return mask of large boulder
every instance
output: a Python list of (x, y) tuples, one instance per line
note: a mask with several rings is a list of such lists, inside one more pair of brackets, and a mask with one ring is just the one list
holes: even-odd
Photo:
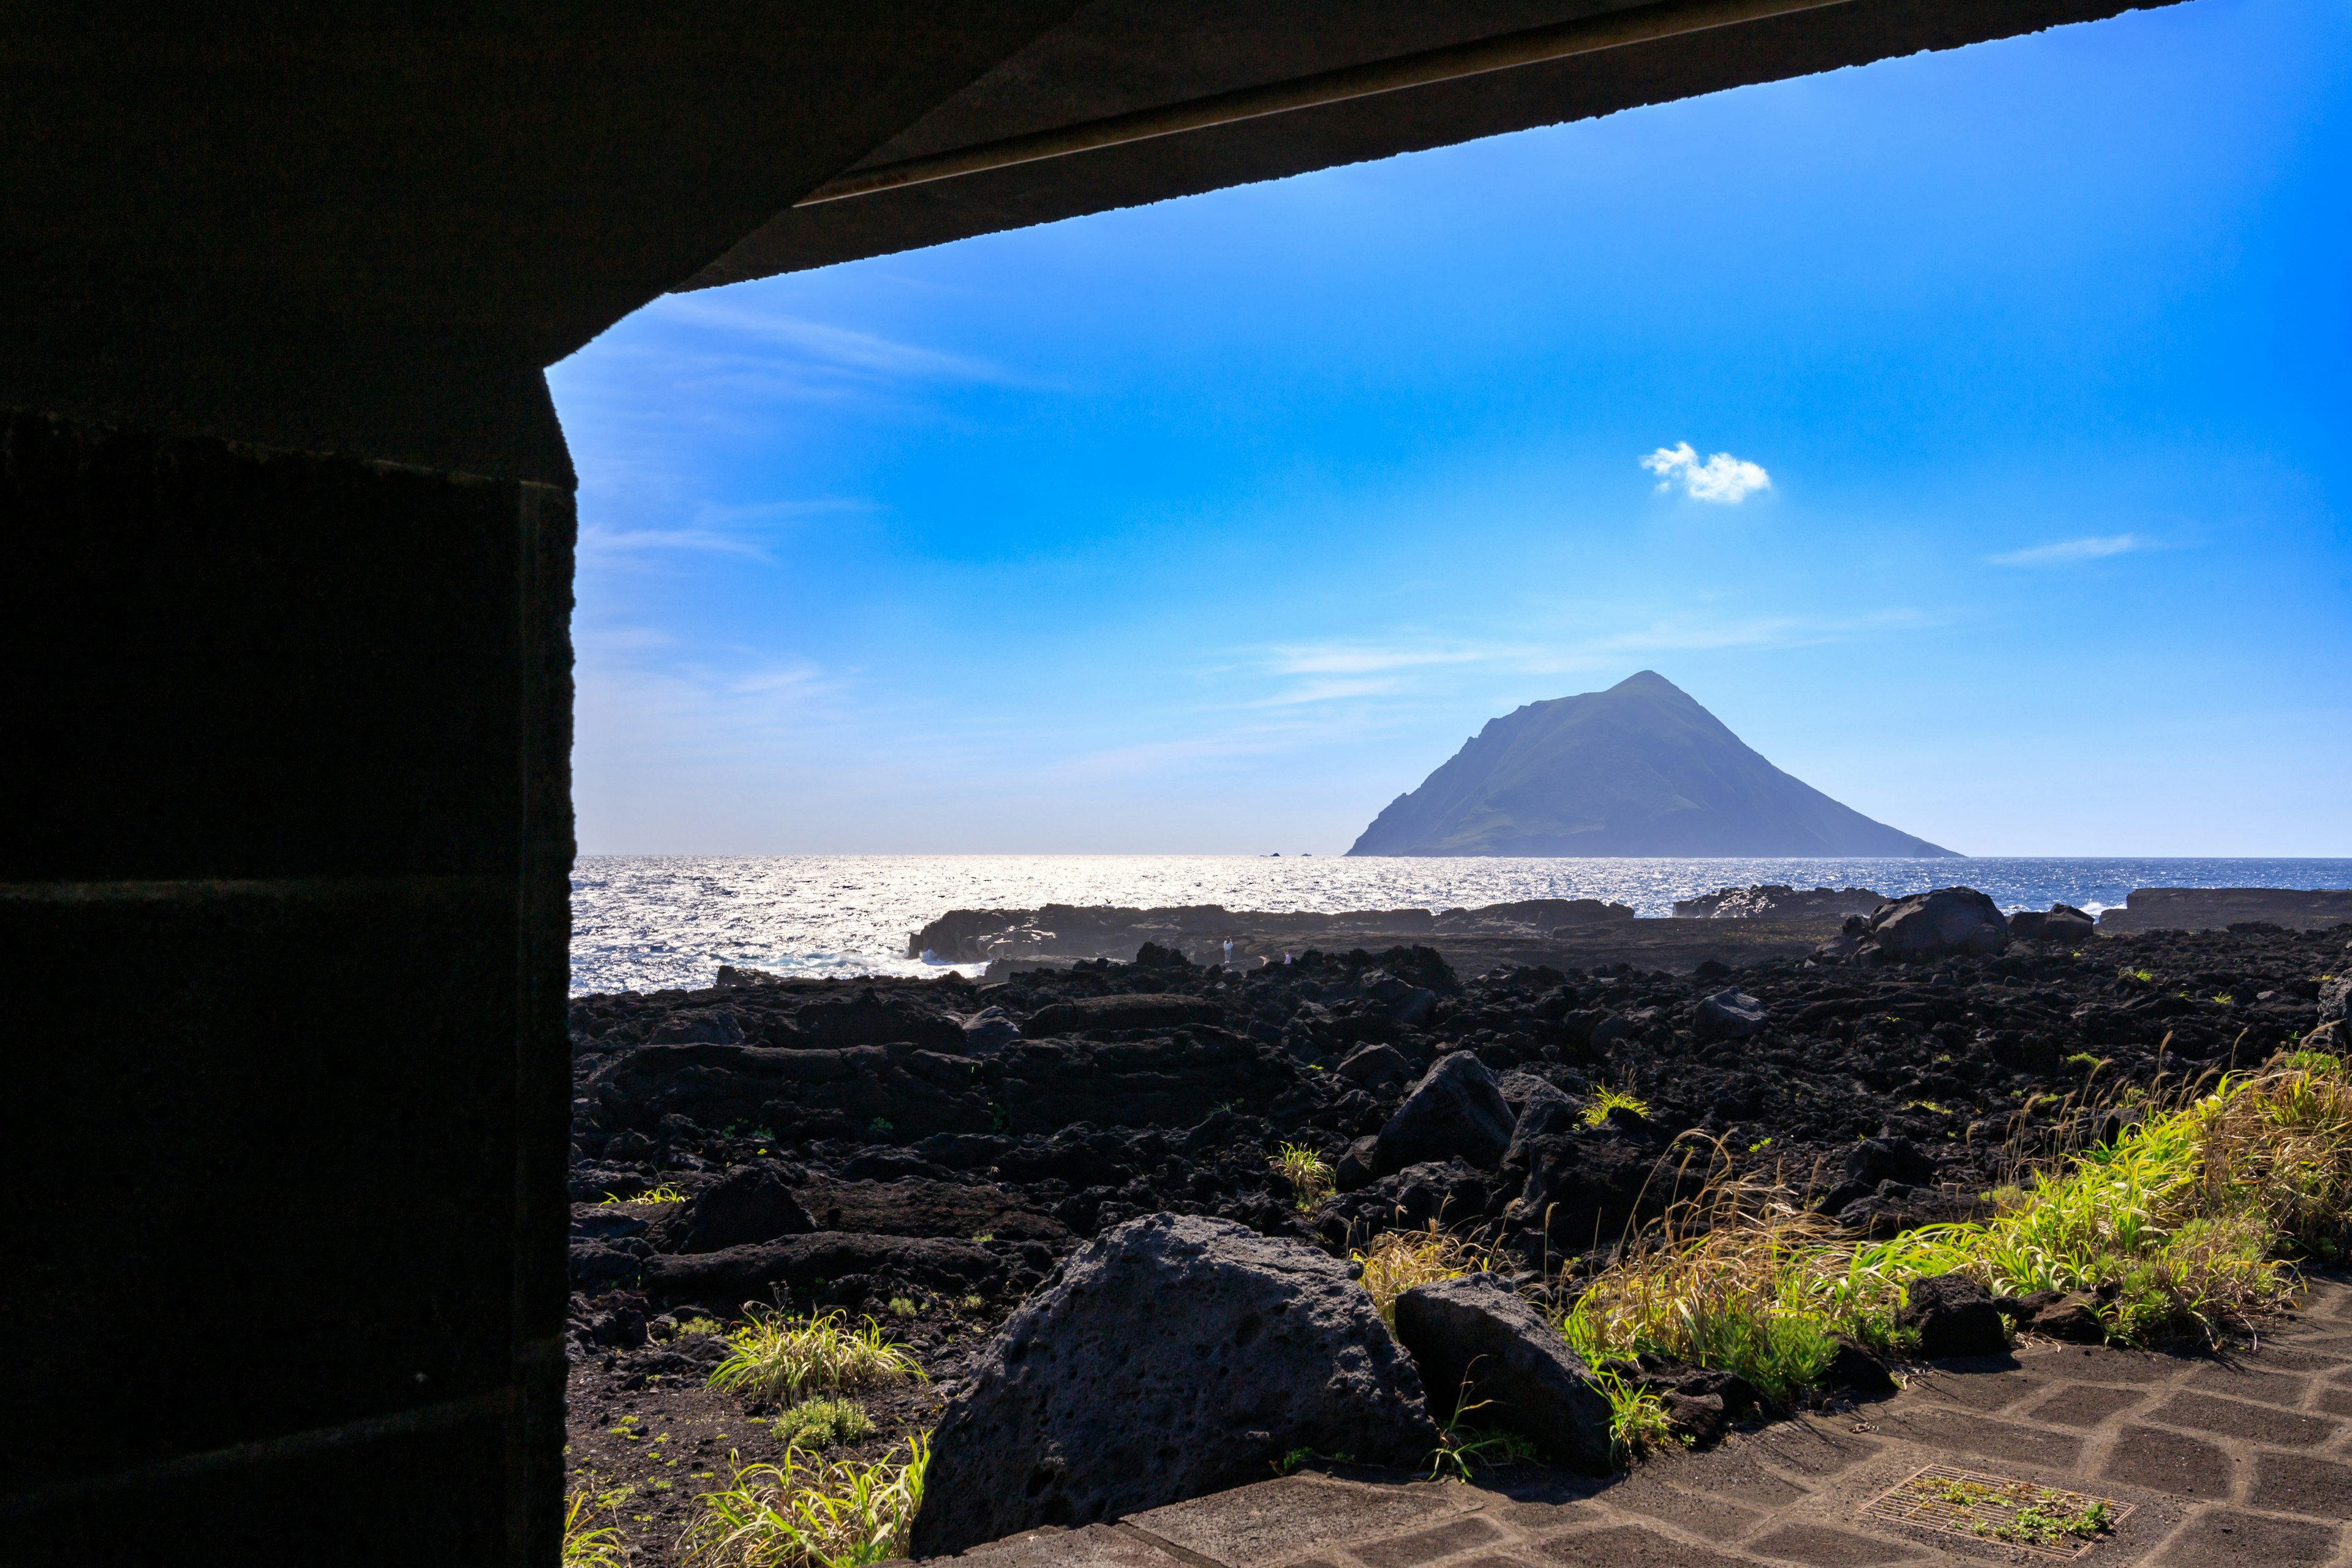
[(2070, 944), (2087, 941), (2095, 933), (2095, 920), (2085, 911), (2062, 903), (2053, 903), (2048, 911), (2021, 910), (2007, 917), (2009, 937), (2013, 941), (2038, 941)]
[(1882, 907), (1869, 918), (1853, 955), (1853, 962), (1867, 963), (1931, 962), (1953, 956), (1985, 956), (2000, 952), (2007, 941), (2007, 921), (1990, 896), (1969, 888), (1949, 888), (1908, 897)]
[(2322, 1025), (2331, 1022), (2352, 1022), (2352, 973), (2331, 977), (2321, 984), (2317, 999), (2317, 1020)]
[(1695, 1021), (1696, 1032), (1702, 1039), (1713, 1041), (1745, 1039), (1762, 1033), (1769, 1027), (1769, 1018), (1763, 1004), (1755, 997), (1732, 987), (1705, 998), (1698, 1004)]
[(1427, 1394), (1440, 1411), (1456, 1410), (1476, 1425), (1500, 1426), (1524, 1435), (1556, 1461), (1592, 1473), (1606, 1474), (1612, 1466), (1610, 1403), (1592, 1387), (1586, 1366), (1552, 1323), (1496, 1275), (1475, 1274), (1408, 1289), (1395, 1300), (1396, 1335), (1412, 1353)]
[(2003, 1319), (1989, 1290), (1979, 1282), (1959, 1275), (1948, 1274), (1913, 1280), (1906, 1289), (1905, 1304), (1897, 1315), (1897, 1326), (1916, 1331), (1920, 1355), (1931, 1359), (2001, 1353), (2009, 1345)]
[(1380, 1131), (1376, 1170), (1385, 1175), (1424, 1162), (1442, 1162), (1457, 1156), (1473, 1165), (1490, 1170), (1498, 1166), (1509, 1143), (1515, 1121), (1493, 1073), (1472, 1051), (1455, 1051), (1442, 1057), (1408, 1093)]
[(933, 1436), (924, 1506), (912, 1529), (911, 1556), (937, 1557), (1045, 1525), (1078, 1527), (1263, 1479), (1281, 1457), (1298, 1448), (1376, 1464), (1423, 1464), (1436, 1440), (1412, 1363), (1381, 1322), (1368, 1295), (1332, 1258), (1301, 1242), (1263, 1237), (1225, 1220), (1161, 1214), (1123, 1225), (1076, 1253), (981, 1352), (966, 1387), (952, 1399)]
[(704, 1252), (814, 1231), (817, 1223), (799, 1201), (787, 1180), (804, 1173), (774, 1160), (759, 1160), (739, 1166), (683, 1206), (678, 1214), (664, 1216), (654, 1228), (654, 1241), (665, 1251)]
[(1553, 1255), (1571, 1254), (1618, 1240), (1640, 1220), (1654, 1217), (1677, 1199), (1694, 1195), (1702, 1183), (1698, 1162), (1673, 1145), (1664, 1131), (1638, 1113), (1622, 1107), (1611, 1111), (1599, 1127), (1589, 1127), (1554, 1101), (1530, 1107), (1529, 1119), (1539, 1123), (1508, 1147), (1500, 1174), (1503, 1190), (1518, 1192), (1503, 1215), (1507, 1231), (1542, 1230)]

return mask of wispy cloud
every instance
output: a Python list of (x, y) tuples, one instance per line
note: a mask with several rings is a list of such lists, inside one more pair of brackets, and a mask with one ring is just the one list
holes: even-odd
[(1657, 489), (1664, 492), (1679, 481), (1691, 500), (1721, 504), (1738, 504), (1751, 492), (1770, 488), (1769, 474), (1759, 465), (1721, 451), (1702, 461), (1687, 441), (1670, 447), (1661, 447), (1639, 460), (1642, 468), (1661, 478)]
[(2088, 537), (2053, 542), (1994, 555), (1988, 558), (1992, 564), (2017, 567), (2032, 567), (2063, 565), (2114, 556), (2147, 548), (2147, 542), (2130, 532), (2116, 535)]
[(586, 524), (581, 530), (579, 546), (583, 556), (621, 556), (667, 551), (685, 551), (735, 554), (764, 562), (773, 559), (758, 542), (719, 531), (697, 528), (673, 529), (614, 529)]
[(648, 311), (670, 321), (719, 331), (740, 340), (764, 341), (795, 350), (802, 357), (876, 379), (954, 381), (1011, 384), (1021, 378), (987, 361), (899, 342), (871, 332), (714, 300), (670, 296), (647, 308)]
[(1357, 675), (1438, 665), (1482, 662), (1494, 657), (1492, 650), (1467, 648), (1439, 648), (1368, 646), (1358, 644), (1330, 644), (1323, 645), (1277, 645), (1271, 649), (1270, 668), (1281, 674)]

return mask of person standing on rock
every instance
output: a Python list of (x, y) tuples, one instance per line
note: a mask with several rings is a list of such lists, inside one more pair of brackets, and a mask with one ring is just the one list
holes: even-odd
[(1224, 939), (1223, 942), (1223, 962), (1226, 967), (1230, 968), (1232, 964), (1234, 944), (1231, 939)]

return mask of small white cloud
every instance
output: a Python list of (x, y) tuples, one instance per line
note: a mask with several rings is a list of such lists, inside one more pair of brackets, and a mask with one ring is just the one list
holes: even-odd
[(2007, 566), (2030, 567), (2066, 564), (2114, 556), (2147, 547), (2146, 542), (2130, 532), (2117, 535), (2092, 537), (2059, 542), (1990, 556), (1990, 563)]
[(1751, 492), (1770, 488), (1770, 478), (1761, 466), (1720, 451), (1702, 461), (1687, 441), (1670, 447), (1661, 447), (1639, 460), (1642, 468), (1660, 477), (1659, 491), (1669, 489), (1679, 479), (1691, 500), (1737, 505)]

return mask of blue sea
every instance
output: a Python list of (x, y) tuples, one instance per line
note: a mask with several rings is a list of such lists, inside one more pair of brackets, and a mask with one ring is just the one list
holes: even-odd
[(1266, 911), (1464, 907), (1541, 897), (1604, 899), (1630, 905), (1642, 916), (1669, 916), (1674, 900), (1753, 883), (1869, 888), (1892, 896), (1954, 884), (1979, 888), (2009, 910), (2067, 903), (2097, 914), (2140, 887), (2352, 888), (2352, 860), (2298, 858), (1440, 858), (1209, 856), (583, 856), (572, 871), (572, 994), (707, 986), (722, 963), (806, 976), (938, 974), (945, 967), (906, 958), (908, 935), (952, 908), (1032, 908), (1050, 902), (1142, 907), (1209, 903)]

